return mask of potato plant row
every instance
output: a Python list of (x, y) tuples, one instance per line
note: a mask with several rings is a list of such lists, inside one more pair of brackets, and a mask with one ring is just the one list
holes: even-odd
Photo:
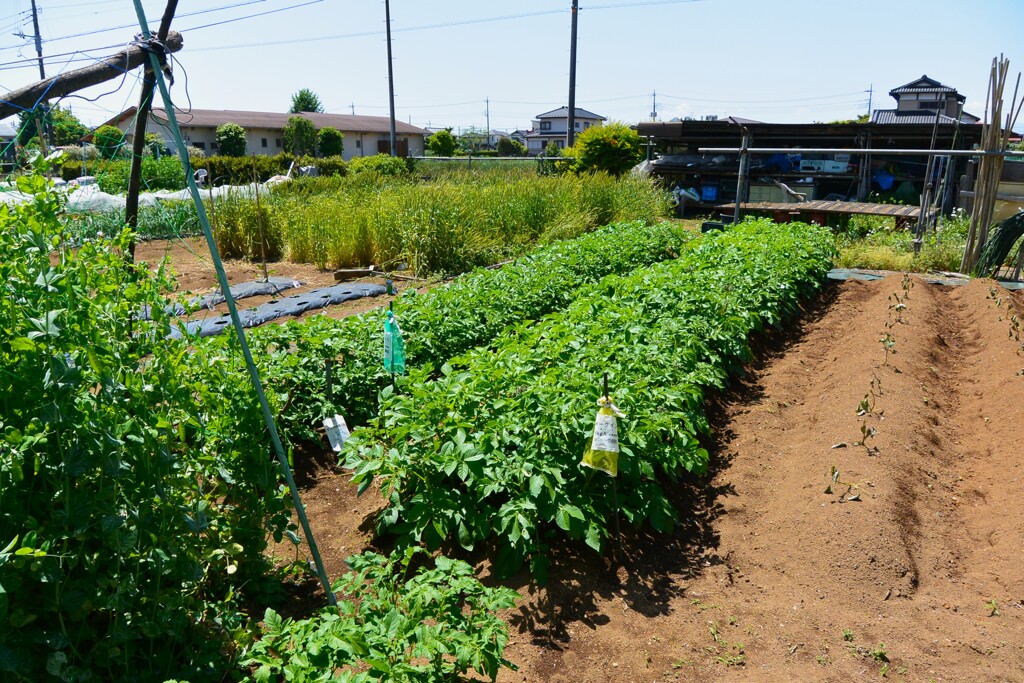
[(684, 472), (703, 472), (709, 459), (697, 436), (708, 428), (702, 404), (706, 389), (717, 388), (750, 357), (749, 336), (796, 313), (800, 300), (818, 287), (831, 263), (833, 248), (829, 232), (811, 225), (748, 222), (686, 251), (679, 259), (644, 268), (625, 276), (610, 276), (559, 313), (509, 329), (489, 347), (474, 349), (444, 365), (440, 379), (423, 370), (414, 371), (398, 395), (385, 388), (378, 420), (354, 432), (344, 455), (362, 491), (378, 480), (388, 502), (378, 521), (379, 531), (396, 534), (401, 544), (422, 544), (432, 549), (448, 543), (496, 548), (499, 572), (512, 573), (529, 559), (534, 575), (544, 579), (547, 545), (560, 535), (580, 540), (600, 552), (609, 536), (613, 512), (611, 478), (578, 465), (591, 433), (603, 372), (608, 373), (613, 402), (621, 409), (618, 496), (621, 517), (638, 527), (646, 522), (659, 531), (669, 531), (678, 517), (663, 486)]
[[(612, 224), (577, 239), (554, 243), (497, 270), (480, 269), (422, 295), (408, 289), (393, 304), (404, 334), (408, 366), (440, 367), (447, 359), (477, 345), (487, 343), (509, 325), (537, 318), (568, 305), (585, 285), (592, 285), (608, 274), (629, 272), (635, 268), (678, 256), (689, 244), (697, 241), (691, 233), (669, 222), (651, 226), (635, 223)], [(385, 311), (380, 309), (338, 320), (320, 316), (280, 326), (268, 326), (251, 332), (250, 340), (268, 386), (274, 389), (286, 433), (302, 438), (317, 439), (312, 425), (337, 411), (342, 412), (350, 424), (361, 424), (377, 414), (377, 393), (392, 380), (382, 366), (382, 333)], [(334, 402), (328, 399), (325, 366), (327, 359), (336, 360), (333, 373)], [(216, 343), (235, 344), (227, 335)]]

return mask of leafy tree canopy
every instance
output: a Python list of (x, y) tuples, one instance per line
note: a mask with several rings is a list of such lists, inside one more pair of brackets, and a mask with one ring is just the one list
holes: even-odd
[(317, 94), (308, 88), (302, 88), (292, 96), (292, 103), (288, 113), (312, 112), (317, 113), (323, 113), (324, 109), (321, 101)]
[(216, 130), (216, 138), (218, 146), (218, 150), (221, 155), (227, 156), (238, 157), (245, 156), (247, 148), (246, 134), (244, 128), (237, 124), (229, 122), (219, 126)]
[(83, 124), (70, 110), (63, 108), (59, 105), (54, 105), (45, 116), (37, 117), (36, 112), (24, 111), (19, 114), (19, 128), (18, 143), (24, 146), (33, 138), (38, 137), (38, 119), (43, 118), (44, 125), (49, 124), (53, 126), (54, 142), (57, 146), (78, 145), (83, 137), (89, 133), (89, 128)]
[(451, 133), (451, 128), (447, 128), (436, 132), (426, 140), (426, 148), (437, 156), (452, 156), (458, 147), (458, 143), (455, 138)]
[(500, 155), (505, 156), (525, 156), (527, 151), (525, 146), (521, 143), (508, 137), (501, 137), (497, 143), (497, 150)]
[(93, 142), (103, 157), (107, 159), (114, 158), (125, 144), (125, 134), (115, 126), (111, 125), (103, 125), (96, 129), (93, 134), (94, 138)]

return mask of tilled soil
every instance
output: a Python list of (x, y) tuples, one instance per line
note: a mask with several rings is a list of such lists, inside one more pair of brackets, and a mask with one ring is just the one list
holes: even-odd
[[(1024, 302), (985, 280), (962, 287), (942, 287), (895, 275), (881, 281), (832, 283), (796, 324), (764, 341), (749, 374), (713, 405), (712, 472), (682, 482), (674, 493), (684, 521), (672, 536), (625, 529), (619, 563), (570, 547), (557, 549), (550, 584), (538, 588), (524, 575), (509, 583), (525, 597), (508, 615), (513, 636), (506, 654), (520, 669), (499, 674), (499, 681), (603, 682), (608, 681), (840, 681), (880, 679), (915, 681), (1024, 681), (1024, 513), (1021, 458), (1024, 417), (1024, 361), (1015, 321)], [(358, 499), (344, 475), (331, 470), (328, 460), (306, 474), (304, 498), (331, 577), (344, 572), (344, 558), (371, 543), (370, 519), (381, 503), (372, 492)]]

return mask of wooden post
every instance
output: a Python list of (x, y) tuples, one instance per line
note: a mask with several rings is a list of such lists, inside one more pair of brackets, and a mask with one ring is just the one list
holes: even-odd
[[(134, 231), (138, 226), (138, 204), (141, 185), (141, 168), (145, 142), (145, 133), (156, 84), (156, 79), (152, 69), (145, 69), (143, 83), (136, 118), (132, 150), (131, 167), (126, 198), (125, 221)], [(168, 0), (157, 34), (157, 40), (162, 43), (166, 41), (177, 5), (178, 0)], [(134, 262), (136, 242), (133, 236), (128, 246), (128, 261)]]

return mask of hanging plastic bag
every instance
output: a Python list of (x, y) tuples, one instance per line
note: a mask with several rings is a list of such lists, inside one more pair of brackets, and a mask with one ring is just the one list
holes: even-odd
[(598, 401), (599, 410), (597, 411), (591, 444), (584, 454), (581, 465), (602, 471), (613, 477), (617, 477), (619, 448), (617, 424), (617, 418), (626, 416), (614, 405), (608, 397), (602, 396)]
[(387, 372), (394, 374), (404, 374), (406, 368), (404, 344), (401, 331), (397, 319), (392, 310), (388, 310), (384, 326), (384, 367)]

